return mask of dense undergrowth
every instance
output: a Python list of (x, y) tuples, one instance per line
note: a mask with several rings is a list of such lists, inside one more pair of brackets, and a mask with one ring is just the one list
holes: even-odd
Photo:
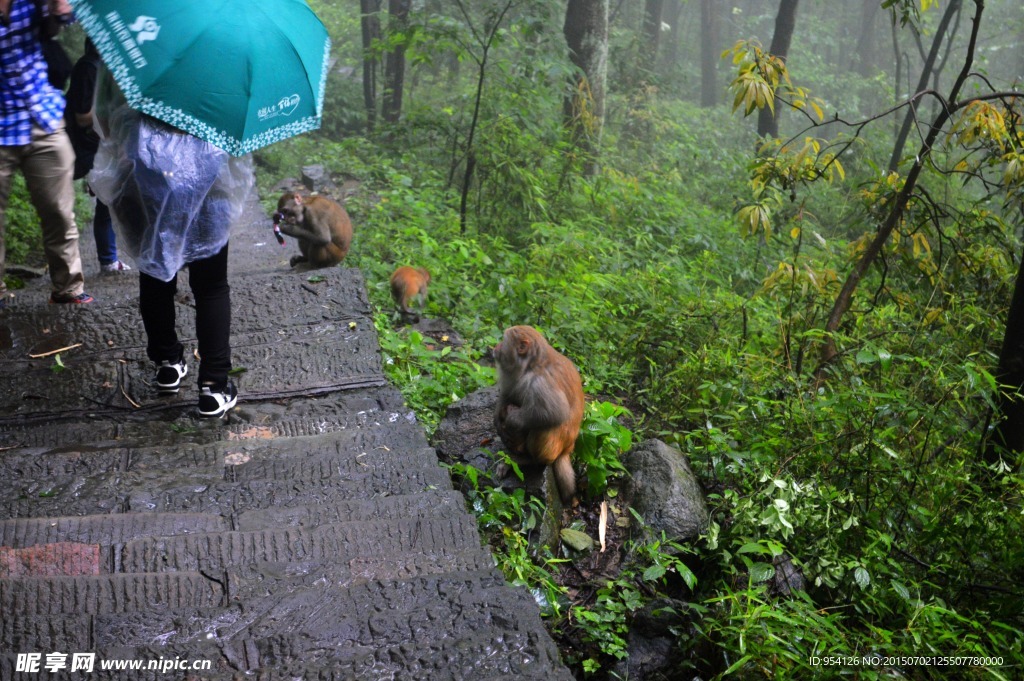
[[(532, 589), (572, 669), (582, 678), (610, 678), (637, 613), (665, 598), (677, 609), (678, 667), (669, 678), (1020, 678), (1024, 673), (1024, 532), (1020, 459), (990, 462), (981, 454), (999, 389), (992, 377), (1021, 246), (1018, 227), (1006, 210), (939, 176), (925, 179), (925, 188), (954, 209), (927, 227), (908, 225), (888, 244), (882, 267), (870, 271), (837, 338), (840, 356), (815, 382), (823, 321), (875, 215), (899, 178), (877, 178), (889, 141), (866, 136), (844, 156), (845, 178), (807, 184), (771, 204), (771, 233), (736, 216), (749, 203), (753, 135), (724, 109), (698, 109), (641, 88), (611, 101), (600, 172), (590, 179), (560, 133), (558, 92), (506, 65), (486, 100), (466, 230), (460, 226), (456, 149), (465, 126), (466, 99), (453, 97), (450, 106), (432, 106), (425, 96), (411, 97), (402, 125), (369, 136), (353, 133), (356, 85), (331, 82), (324, 131), (276, 145), (258, 154), (258, 179), (269, 211), (271, 186), (306, 163), (323, 163), (337, 179), (357, 179), (360, 189), (346, 204), (357, 230), (348, 261), (366, 275), (389, 374), (430, 432), (451, 402), (494, 380), (493, 371), (479, 362), (507, 325), (533, 324), (579, 366), (591, 404), (586, 429), (595, 439), (576, 467), (588, 484), (574, 527), (590, 533), (583, 516), (603, 499), (618, 509), (620, 568), (585, 585), (566, 583), (567, 567), (587, 552), (563, 546), (552, 552), (530, 543), (543, 510), (536, 499), (491, 488), (468, 468), (453, 469), (508, 579)], [(618, 497), (620, 449), (644, 437), (660, 437), (685, 453), (707, 490), (714, 521), (702, 540), (686, 547), (647, 533)], [(386, 280), (399, 264), (426, 266), (433, 275), (426, 315), (447, 318), (467, 343), (459, 350), (434, 350), (396, 324)], [(790, 559), (804, 579), (804, 589), (781, 589), (775, 572)]]
[[(489, 488), (474, 476), (462, 483), (509, 579), (532, 588), (578, 673), (608, 679), (634, 614), (666, 594), (686, 603), (677, 631), (683, 667), (704, 677), (805, 678), (843, 672), (859, 677), (947, 678), (948, 669), (900, 661), (828, 670), (821, 661), (836, 656), (959, 656), (1002, 658), (1002, 666), (967, 664), (954, 670), (960, 678), (1012, 678), (1021, 673), (1022, 479), (1007, 466), (985, 464), (978, 451), (998, 389), (992, 376), (1019, 241), (964, 195), (963, 204), (981, 216), (970, 234), (930, 235), (945, 250), (913, 235), (891, 246), (886, 271), (873, 273), (840, 336), (841, 355), (820, 386), (812, 380), (821, 325), (865, 227), (854, 219), (871, 186), (853, 181), (806, 189), (799, 203), (780, 208), (781, 234), (743, 239), (733, 212), (747, 184), (748, 136), (703, 127), (697, 110), (651, 106), (643, 113), (658, 142), (647, 145), (618, 131), (601, 173), (588, 181), (565, 171), (566, 156), (553, 137), (545, 151), (529, 128), (498, 119), (481, 153), (482, 176), (470, 229), (463, 234), (440, 157), (395, 151), (357, 136), (332, 145), (303, 140), (265, 160), (271, 177), (302, 162), (318, 161), (363, 183), (361, 193), (348, 204), (358, 228), (351, 259), (367, 276), (390, 373), (430, 430), (450, 402), (493, 380), (493, 372), (476, 362), (509, 324), (534, 324), (580, 367), (587, 391), (597, 403), (617, 402), (632, 409), (634, 437), (659, 436), (686, 453), (709, 493), (715, 521), (701, 543), (675, 549), (644, 533), (635, 518), (618, 548), (632, 557), (623, 572), (583, 589), (566, 589), (559, 576), (579, 554), (566, 546), (557, 554), (528, 544), (541, 510), (536, 501)], [(396, 329), (385, 281), (396, 264), (424, 265), (434, 274), (427, 314), (448, 318), (468, 344), (457, 352), (429, 350), (419, 336)], [(772, 574), (790, 556), (806, 580), (806, 590), (782, 595)], [(614, 503), (619, 471), (603, 466), (615, 447), (596, 462)], [(589, 427), (618, 422), (606, 415), (591, 417)], [(847, 173), (857, 174), (861, 159), (849, 158)]]

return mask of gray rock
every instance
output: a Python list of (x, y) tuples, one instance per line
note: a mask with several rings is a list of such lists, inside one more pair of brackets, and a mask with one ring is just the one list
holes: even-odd
[(661, 681), (678, 678), (680, 658), (678, 641), (673, 628), (686, 626), (687, 607), (684, 602), (665, 598), (652, 601), (635, 615), (627, 635), (628, 657), (617, 662), (613, 668), (613, 678), (628, 679), (632, 681)]
[(794, 563), (792, 557), (784, 553), (774, 557), (773, 562), (775, 572), (772, 582), (772, 591), (781, 596), (789, 596), (796, 591), (804, 591), (806, 587), (805, 579), (802, 572)]
[[(449, 346), (456, 348), (463, 346), (464, 342), (449, 320), (440, 318), (430, 318), (422, 317), (410, 327), (426, 337), (432, 339), (438, 347)], [(491, 398), (490, 409), (493, 410), (496, 397), (496, 392), (495, 397)]]
[(504, 447), (494, 428), (493, 416), (498, 394), (497, 388), (493, 386), (477, 390), (449, 406), (431, 441), (440, 459), (448, 463), (462, 463), (474, 467), (492, 480), (494, 485), (507, 490), (523, 487), (531, 494), (544, 499), (546, 511), (538, 533), (538, 542), (543, 545), (556, 547), (561, 529), (560, 518), (563, 510), (554, 477), (549, 468), (542, 466), (521, 467), (524, 479), (520, 480), (511, 469), (504, 475), (498, 475), (498, 453)]
[(318, 164), (308, 165), (302, 167), (302, 183), (312, 192), (320, 192), (324, 191), (328, 183), (329, 179), (323, 166)]
[(495, 458), (494, 454), (502, 448), (493, 425), (493, 415), (498, 395), (496, 386), (477, 390), (449, 406), (432, 439), (432, 444), (441, 459), (448, 463), (464, 463), (472, 466), (485, 473), (493, 471)]
[(626, 486), (626, 492), (633, 508), (643, 517), (650, 528), (656, 532), (664, 531), (669, 540), (692, 540), (707, 528), (710, 517), (702, 489), (686, 458), (682, 453), (659, 440), (653, 439), (642, 442), (627, 453), (624, 463), (631, 476)]

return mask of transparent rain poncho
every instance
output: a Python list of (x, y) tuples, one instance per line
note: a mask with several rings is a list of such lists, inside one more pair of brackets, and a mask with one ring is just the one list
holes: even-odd
[(109, 75), (100, 79), (95, 109), (97, 126), (101, 141), (88, 182), (98, 199), (109, 207), (118, 237), (118, 247), (133, 258), (139, 270), (162, 281), (170, 281), (184, 265), (217, 254), (227, 242), (232, 225), (238, 220), (253, 187), (252, 157), (235, 157), (205, 141), (183, 132), (128, 107)]

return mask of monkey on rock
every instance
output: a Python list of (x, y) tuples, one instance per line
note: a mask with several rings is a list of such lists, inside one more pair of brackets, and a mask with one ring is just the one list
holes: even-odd
[(510, 458), (520, 465), (551, 465), (563, 504), (570, 504), (576, 491), (575, 476), (571, 458), (584, 414), (584, 397), (580, 375), (571, 361), (553, 348), (540, 333), (530, 326), (514, 326), (505, 330), (501, 342), (493, 348), (498, 371), (498, 400), (494, 417), (496, 429)]

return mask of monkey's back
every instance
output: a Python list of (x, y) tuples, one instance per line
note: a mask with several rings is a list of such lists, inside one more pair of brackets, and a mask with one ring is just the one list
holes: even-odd
[(353, 236), (352, 223), (346, 210), (338, 203), (326, 197), (316, 195), (308, 198), (305, 203), (305, 213), (308, 219), (313, 219), (325, 223), (331, 237), (331, 242), (323, 245), (314, 245), (306, 243), (300, 243), (300, 250), (312, 264), (319, 266), (333, 265), (340, 262), (347, 256)]

